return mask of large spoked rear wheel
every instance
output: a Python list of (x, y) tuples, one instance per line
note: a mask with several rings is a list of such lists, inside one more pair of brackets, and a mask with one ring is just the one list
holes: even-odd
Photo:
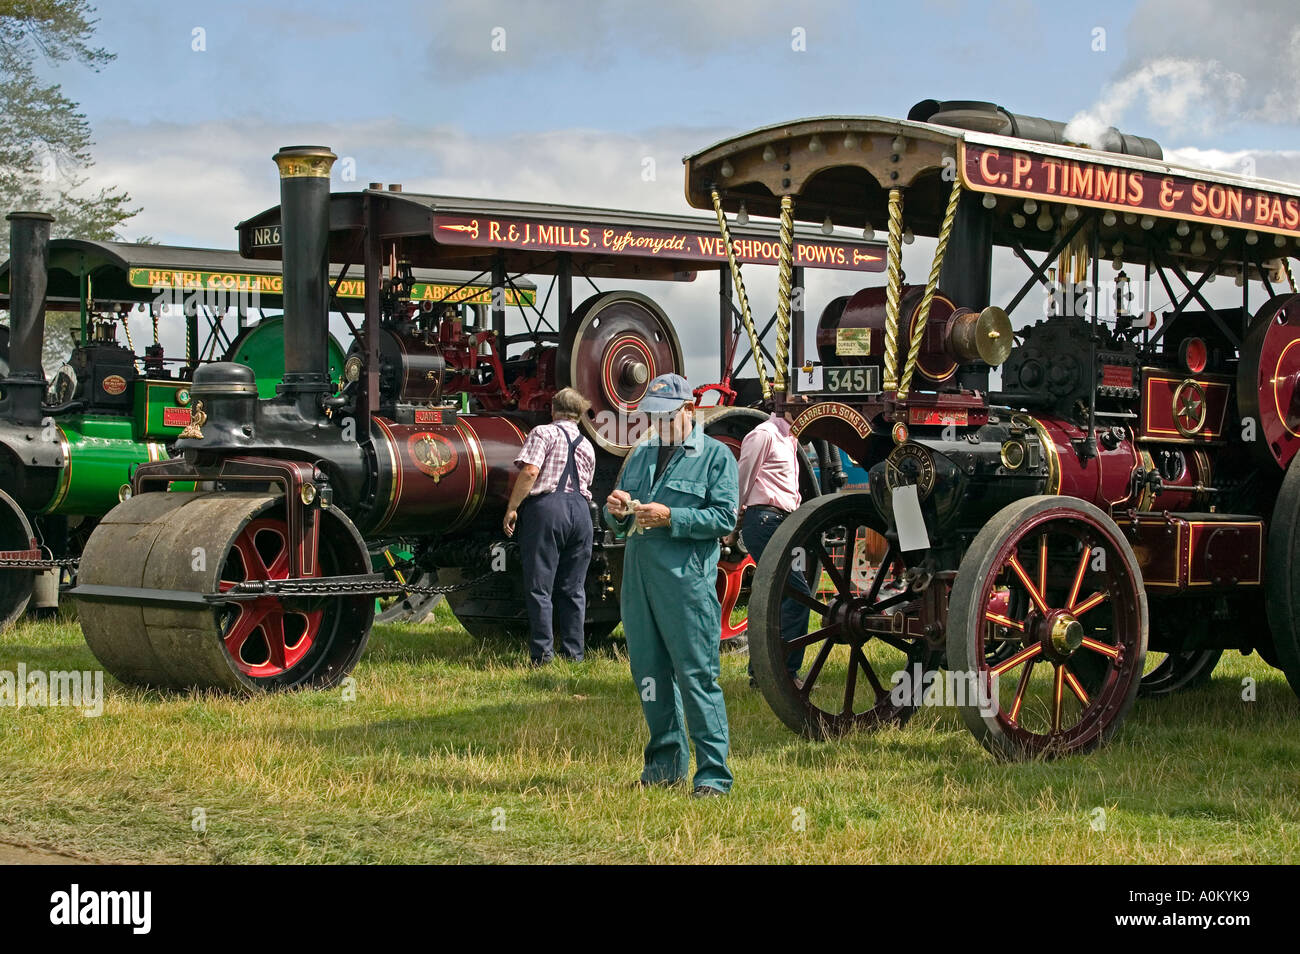
[(958, 570), (949, 605), (947, 654), (950, 668), (974, 688), (959, 709), (968, 729), (994, 754), (1011, 760), (1084, 752), (1103, 743), (1117, 730), (1133, 703), (1140, 685), (1147, 642), (1147, 603), (1135, 554), (1113, 521), (1099, 509), (1083, 501), (1053, 496), (1034, 496), (1006, 506), (977, 534)]
[[(89, 647), (107, 670), (124, 683), (168, 688), (255, 692), (333, 686), (351, 671), (365, 648), (374, 615), (374, 598), (365, 595), (295, 597), (261, 596), (195, 607), (79, 599), (80, 622)], [(214, 595), (230, 591), (240, 582), (288, 579), (290, 537), (280, 497), (264, 493), (148, 493), (129, 499), (109, 513), (88, 540), (79, 569), (79, 583), (123, 586)], [(370, 569), (367, 547), (347, 517), (334, 509), (320, 511), (317, 576), (364, 574)]]
[[(785, 519), (768, 544), (756, 573), (749, 618), (750, 650), (756, 681), (772, 709), (789, 728), (812, 739), (831, 738), (849, 731), (905, 722), (915, 710), (911, 697), (894, 690), (936, 666), (936, 654), (923, 637), (921, 598), (902, 584), (903, 568), (897, 550), (884, 539), (882, 523), (867, 493), (848, 493), (820, 497)], [(781, 636), (781, 609), (786, 596), (797, 601), (813, 613), (812, 630), (788, 643)], [(805, 649), (804, 666), (799, 676), (792, 675), (787, 662), (792, 649)], [(792, 568), (804, 576), (812, 595), (803, 594), (789, 581)]]
[(1148, 671), (1142, 676), (1139, 696), (1145, 698), (1157, 698), (1206, 685), (1210, 680), (1214, 669), (1222, 655), (1222, 650), (1217, 649), (1167, 653), (1162, 659), (1153, 659), (1148, 655)]
[[(1282, 670), (1294, 692), (1300, 696), (1300, 454), (1290, 461), (1275, 503), (1268, 533), (1265, 579), (1267, 616), (1272, 635), (1268, 661)], [(1265, 653), (1263, 646), (1257, 646), (1263, 657)]]

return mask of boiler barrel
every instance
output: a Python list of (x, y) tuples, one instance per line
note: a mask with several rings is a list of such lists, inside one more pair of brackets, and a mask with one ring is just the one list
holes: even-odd
[(377, 416), (372, 422), (378, 469), (377, 495), (364, 529), (368, 534), (453, 534), (474, 526), (500, 523), (517, 469), (514, 463), (526, 437), (525, 430), (508, 417), (497, 415), (459, 415), (449, 423), (406, 425)]

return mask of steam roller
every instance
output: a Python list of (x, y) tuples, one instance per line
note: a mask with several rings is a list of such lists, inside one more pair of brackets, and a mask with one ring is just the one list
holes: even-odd
[[(273, 394), (260, 393), (254, 368), (228, 360), (198, 367), (192, 382), (193, 419), (173, 445), (174, 457), (137, 466), (125, 500), (107, 515), (86, 544), (76, 590), (87, 644), (110, 672), (126, 684), (248, 692), (332, 686), (352, 669), (365, 647), (378, 596), (411, 589), (409, 581), (438, 580), (457, 619), (473, 635), (525, 635), (528, 627), (517, 554), (503, 544), (501, 525), (520, 450), (530, 429), (549, 420), (550, 399), (559, 387), (577, 386), (593, 401), (583, 427), (597, 449), (591, 514), (597, 538), (586, 582), (588, 637), (612, 631), (619, 620), (623, 544), (603, 532), (597, 508), (612, 488), (624, 459), (646, 428), (635, 412), (653, 376), (685, 369), (681, 345), (664, 310), (644, 295), (628, 291), (600, 292), (579, 305), (555, 341), (534, 339), (529, 350), (507, 357), (497, 336), (444, 311), (410, 302), (411, 270), (395, 256), (371, 254), (366, 269), (390, 268), (383, 281), (367, 279), (366, 323), (336, 385), (328, 332), (330, 233), (371, 227), (350, 194), (331, 205), (328, 171), (335, 156), (323, 147), (289, 147), (280, 151), (284, 291), (283, 378)], [(741, 438), (766, 415), (753, 410), (721, 407), (701, 413), (705, 429), (738, 452)], [(409, 552), (404, 566), (373, 570), (372, 553)], [(717, 583), (723, 595), (732, 581), (725, 570)], [(743, 611), (743, 584), (733, 596)]]
[[(208, 601), (241, 582), (288, 579), (290, 538), (280, 496), (261, 493), (170, 492), (141, 494), (126, 501), (106, 517), (87, 543), (80, 568), (79, 586), (106, 584), (194, 594), (188, 605), (82, 601), (80, 622), (91, 651), (114, 677), (125, 683), (177, 689), (212, 688), (240, 692), (272, 689), (323, 688), (334, 684), (351, 670), (365, 649), (374, 611), (374, 597), (335, 595), (289, 599), (261, 597), (233, 602)], [(353, 524), (337, 510), (321, 511), (317, 560), (308, 577), (359, 574), (369, 571), (368, 551)]]

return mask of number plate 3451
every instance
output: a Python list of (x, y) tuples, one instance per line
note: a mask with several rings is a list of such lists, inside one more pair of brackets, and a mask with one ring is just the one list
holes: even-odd
[(824, 366), (822, 370), (822, 391), (829, 394), (869, 394), (880, 393), (880, 369), (876, 366)]

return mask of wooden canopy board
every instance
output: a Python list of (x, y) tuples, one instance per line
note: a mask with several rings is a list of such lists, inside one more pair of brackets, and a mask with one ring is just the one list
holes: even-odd
[[(509, 274), (557, 274), (562, 257), (579, 273), (594, 277), (663, 280), (692, 280), (699, 271), (727, 268), (727, 256), (714, 218), (665, 215), (539, 203), (523, 203), (370, 190), (362, 193), (334, 193), (331, 197), (331, 260), (360, 262), (353, 235), (365, 225), (365, 204), (369, 200), (375, 237), (386, 245), (396, 241), (399, 257), (417, 267), (465, 269), (486, 272), (501, 263)], [(828, 237), (817, 232), (799, 231), (794, 244), (794, 266), (869, 272), (885, 270), (883, 243)], [(280, 210), (277, 206), (239, 224), (240, 250), (245, 257), (261, 259), (280, 257)], [(778, 264), (778, 231), (773, 225), (732, 227), (733, 245), (742, 264)]]
[[(686, 197), (694, 208), (712, 209), (710, 190), (718, 187), (731, 214), (744, 204), (751, 215), (778, 216), (780, 195), (793, 195), (795, 220), (821, 222), (829, 216), (834, 226), (860, 230), (869, 225), (883, 234), (887, 221), (887, 194), (892, 187), (904, 190), (904, 221), (916, 234), (937, 235), (953, 179), (959, 175), (965, 189), (994, 196), (993, 243), (1043, 251), (1051, 248), (1061, 227), (1086, 209), (1104, 210), (1099, 238), (1106, 250), (1121, 242), (1125, 262), (1147, 262), (1151, 243), (1162, 258), (1173, 258), (1194, 270), (1295, 254), (1300, 233), (1300, 185), (1185, 166), (1169, 162), (907, 120), (872, 117), (820, 117), (764, 127), (718, 143), (686, 158)], [(1185, 221), (1192, 227), (1178, 250), (1170, 250), (1177, 226)], [(1220, 226), (1229, 242), (1220, 250), (1210, 232)], [(1199, 233), (1206, 249), (1194, 255), (1189, 249)], [(1024, 213), (1026, 199), (1036, 200), (1039, 210)], [(1044, 205), (1051, 222), (1038, 225)], [(1019, 226), (1011, 216), (1025, 215)]]

